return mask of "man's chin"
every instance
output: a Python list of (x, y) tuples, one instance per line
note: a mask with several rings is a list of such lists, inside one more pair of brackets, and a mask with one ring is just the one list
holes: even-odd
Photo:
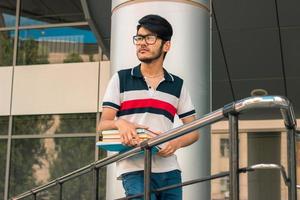
[(148, 64), (153, 62), (153, 59), (151, 58), (138, 58), (141, 62), (146, 63)]

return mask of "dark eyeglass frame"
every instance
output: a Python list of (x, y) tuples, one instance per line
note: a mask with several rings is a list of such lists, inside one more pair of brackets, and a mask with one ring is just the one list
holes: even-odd
[(141, 44), (144, 39), (146, 41), (144, 42), (148, 45), (152, 45), (156, 43), (157, 39), (158, 37), (159, 39), (159, 36), (154, 34), (150, 34), (146, 35), (137, 35), (133, 36), (133, 44), (138, 45), (140, 45)]

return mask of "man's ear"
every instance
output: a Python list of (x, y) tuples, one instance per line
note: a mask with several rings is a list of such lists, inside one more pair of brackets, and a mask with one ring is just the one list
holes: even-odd
[(171, 42), (170, 41), (166, 41), (163, 46), (163, 50), (164, 52), (168, 52), (170, 50), (171, 46)]

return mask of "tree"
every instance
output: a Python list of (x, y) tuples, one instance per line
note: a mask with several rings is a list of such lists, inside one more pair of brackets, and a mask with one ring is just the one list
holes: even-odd
[(5, 180), (6, 158), (7, 142), (7, 140), (0, 140), (0, 178), (1, 176), (0, 181), (0, 200), (4, 195), (4, 190)]
[(8, 34), (10, 32), (0, 32), (0, 66), (8, 66), (12, 65), (13, 57), (13, 38), (10, 38)]
[(83, 62), (83, 60), (78, 53), (72, 53), (68, 55), (66, 59), (65, 58), (63, 62), (66, 63), (82, 62)]
[[(89, 164), (94, 161), (95, 143), (95, 137), (84, 137), (78, 138), (70, 137), (66, 138), (28, 139), (14, 139), (12, 144), (13, 146), (11, 169), (11, 173), (10, 196), (13, 196), (48, 182), (82, 167)], [(69, 133), (91, 133), (95, 132), (96, 113), (90, 114), (77, 114), (55, 115), (27, 116), (15, 116), (13, 126), (13, 130), (14, 134), (46, 134), (50, 131), (52, 134)], [(93, 193), (93, 175), (87, 174), (63, 184), (63, 195), (64, 199), (92, 199)], [(38, 195), (38, 199), (56, 199), (59, 191), (58, 186)], [(100, 188), (101, 200), (105, 195), (105, 173), (105, 168), (100, 173), (102, 187)], [(36, 172), (40, 170), (43, 177), (38, 177)], [(53, 145), (49, 148), (49, 141)]]
[(30, 38), (26, 40), (20, 40), (19, 45), (20, 43), (18, 50), (17, 62), (19, 65), (23, 65), (42, 64), (49, 64), (48, 57), (48, 52), (47, 54), (43, 54), (39, 53), (38, 44), (39, 43), (32, 38)]

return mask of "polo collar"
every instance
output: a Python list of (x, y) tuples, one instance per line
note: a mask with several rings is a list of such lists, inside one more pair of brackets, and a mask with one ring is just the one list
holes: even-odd
[[(143, 78), (143, 76), (141, 72), (141, 64), (137, 66), (133, 68), (132, 67), (131, 74), (132, 77)], [(174, 77), (164, 68), (163, 67), (164, 73), (164, 77), (166, 81), (169, 81), (174, 82)]]

